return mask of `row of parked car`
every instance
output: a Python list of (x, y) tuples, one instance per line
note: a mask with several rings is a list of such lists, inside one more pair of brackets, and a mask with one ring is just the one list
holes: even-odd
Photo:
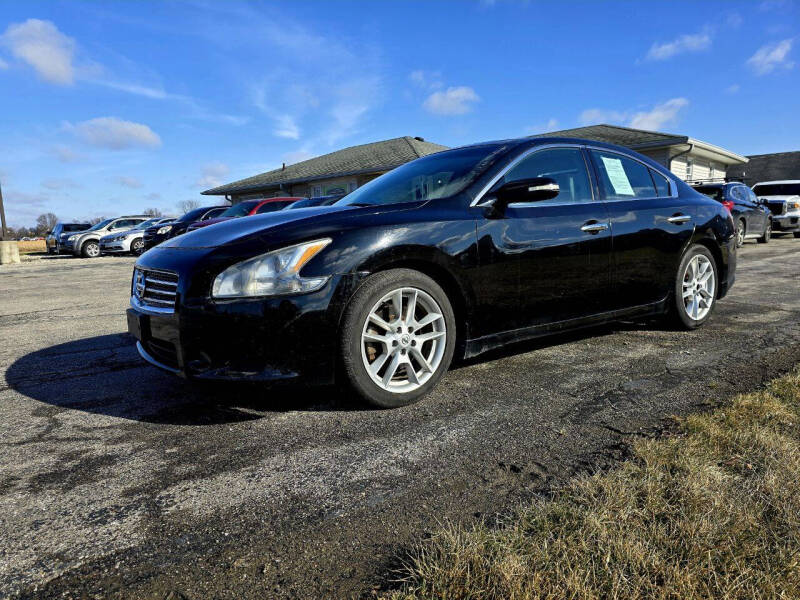
[(189, 231), (234, 218), (283, 210), (333, 204), (343, 196), (336, 195), (311, 198), (295, 197), (283, 197), (245, 201), (233, 206), (202, 207), (190, 211), (180, 217), (151, 217), (144, 215), (127, 215), (104, 220), (94, 225), (87, 223), (58, 223), (46, 238), (48, 254), (71, 254), (88, 258), (98, 257), (102, 254), (132, 254), (138, 256), (148, 249), (166, 240)]
[(716, 200), (726, 206), (733, 217), (736, 228), (737, 244), (740, 248), (747, 239), (755, 239), (760, 243), (768, 243), (773, 232), (792, 233), (796, 238), (800, 238), (800, 180), (759, 182), (752, 189), (739, 182), (697, 184), (692, 186), (697, 191)]

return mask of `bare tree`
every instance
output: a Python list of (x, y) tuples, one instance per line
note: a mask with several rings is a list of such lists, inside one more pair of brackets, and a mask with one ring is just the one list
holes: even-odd
[(144, 215), (150, 217), (162, 217), (163, 215), (162, 211), (156, 208), (147, 208), (141, 213)]
[(38, 216), (36, 222), (36, 231), (38, 235), (43, 235), (52, 230), (58, 222), (58, 217), (53, 213), (46, 213)]
[(177, 203), (178, 209), (181, 214), (184, 214), (190, 211), (200, 207), (200, 202), (196, 200), (192, 199), (185, 199), (187, 200), (182, 200)]
[(102, 216), (98, 217), (90, 218), (89, 222), (92, 226), (106, 219), (106, 217), (105, 216)]

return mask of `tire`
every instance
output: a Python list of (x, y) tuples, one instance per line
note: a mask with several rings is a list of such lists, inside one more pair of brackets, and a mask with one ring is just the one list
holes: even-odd
[(746, 224), (744, 219), (738, 219), (736, 227), (736, 247), (739, 248), (743, 246), (745, 240), (746, 230)]
[[(339, 356), (343, 384), (371, 405), (382, 408), (393, 408), (411, 404), (419, 400), (435, 386), (450, 366), (456, 343), (456, 322), (450, 301), (440, 286), (428, 276), (410, 269), (393, 269), (370, 276), (353, 295), (346, 308), (340, 333)], [(408, 311), (413, 299), (415, 308), (414, 314), (409, 318)], [(399, 295), (400, 311), (396, 309)]]
[(100, 251), (99, 242), (95, 240), (91, 240), (84, 243), (81, 248), (81, 256), (85, 258), (95, 258), (100, 255)]
[[(681, 260), (676, 274), (670, 311), (673, 322), (681, 328), (691, 330), (702, 326), (711, 316), (716, 305), (716, 301), (719, 288), (719, 277), (716, 262), (710, 251), (704, 246), (695, 244), (689, 247)], [(698, 286), (699, 278), (688, 269), (693, 260), (696, 270), (697, 265), (710, 265), (711, 271), (711, 286), (707, 284)], [(684, 289), (693, 292), (691, 296), (684, 299)], [(700, 277), (704, 277), (708, 270), (701, 266)], [(698, 302), (696, 310), (692, 302)]]
[(137, 238), (131, 243), (130, 250), (132, 254), (136, 256), (140, 256), (145, 250), (144, 243), (143, 239), (139, 239)]
[(758, 243), (764, 244), (769, 243), (772, 233), (772, 224), (771, 219), (769, 219), (765, 228), (764, 234), (761, 237), (757, 239)]

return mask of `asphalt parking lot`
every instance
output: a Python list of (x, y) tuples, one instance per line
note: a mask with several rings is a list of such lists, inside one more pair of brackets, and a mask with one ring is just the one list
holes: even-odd
[(654, 323), (625, 323), (518, 346), (453, 369), (434, 392), (418, 405), (389, 411), (369, 410), (329, 389), (265, 389), (247, 386), (195, 386), (143, 364), (124, 328), (133, 258), (78, 259), (53, 257), (0, 268), (0, 540), (0, 597), (264, 598), (364, 596), (381, 587), (406, 548), (446, 519), (469, 519), (513, 509), (517, 502), (558, 484), (574, 474), (605, 467), (624, 455), (628, 435), (654, 435), (668, 425), (670, 416), (700, 410), (735, 392), (753, 389), (800, 361), (800, 240), (783, 237), (763, 246), (748, 242), (740, 252), (737, 284), (705, 328), (688, 334)]

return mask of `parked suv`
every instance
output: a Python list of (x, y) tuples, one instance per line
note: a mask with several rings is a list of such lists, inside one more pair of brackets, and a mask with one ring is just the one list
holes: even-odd
[(46, 238), (46, 246), (48, 254), (60, 254), (63, 246), (63, 241), (71, 233), (79, 231), (85, 231), (92, 226), (88, 223), (62, 223), (58, 222), (55, 226), (48, 234)]
[(777, 232), (793, 232), (795, 238), (800, 238), (800, 180), (784, 180), (780, 181), (759, 182), (753, 187), (753, 191), (758, 198), (762, 200), (772, 213), (773, 228)]
[(144, 244), (144, 249), (148, 250), (164, 241), (185, 233), (188, 227), (194, 223), (211, 219), (218, 216), (230, 207), (227, 206), (217, 206), (213, 207), (203, 207), (191, 210), (186, 213), (178, 219), (170, 223), (149, 227), (145, 230), (143, 238)]
[(772, 228), (772, 219), (770, 211), (756, 196), (753, 191), (744, 184), (739, 182), (732, 182), (728, 183), (717, 183), (697, 184), (692, 186), (697, 191), (718, 201), (728, 208), (736, 224), (737, 247), (741, 247), (746, 239), (757, 239), (759, 243), (766, 243), (770, 240)]
[(120, 232), (128, 230), (149, 219), (144, 215), (134, 215), (130, 216), (123, 216), (115, 218), (107, 219), (96, 224), (87, 230), (70, 235), (66, 239), (64, 243), (64, 251), (71, 252), (76, 256), (81, 256), (89, 258), (93, 258), (100, 255), (100, 246), (99, 241), (101, 237), (113, 232)]
[(100, 250), (102, 254), (118, 254), (129, 253), (139, 256), (145, 251), (143, 237), (146, 229), (151, 226), (163, 224), (174, 221), (175, 217), (155, 217), (145, 221), (133, 228), (119, 233), (117, 232), (110, 233), (100, 239)]

